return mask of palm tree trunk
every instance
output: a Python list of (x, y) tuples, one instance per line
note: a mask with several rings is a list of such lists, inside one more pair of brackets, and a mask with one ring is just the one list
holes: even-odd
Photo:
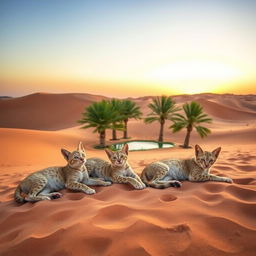
[(127, 127), (128, 119), (125, 119), (124, 122), (124, 128), (123, 137), (124, 139), (128, 139), (128, 134)]
[(105, 140), (106, 134), (105, 130), (103, 131), (101, 131), (100, 134), (100, 147), (105, 147), (106, 145)]
[(192, 130), (192, 126), (190, 124), (187, 128), (187, 133), (185, 138), (183, 147), (185, 148), (189, 148), (190, 135)]
[(117, 136), (116, 131), (115, 129), (112, 129), (112, 140), (117, 140)]
[(158, 141), (161, 142), (163, 142), (163, 136), (164, 128), (165, 120), (161, 120), (160, 125), (160, 130), (159, 137)]

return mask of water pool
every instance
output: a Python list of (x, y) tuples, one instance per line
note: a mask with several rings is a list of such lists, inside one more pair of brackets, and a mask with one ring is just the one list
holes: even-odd
[(131, 151), (148, 150), (152, 149), (169, 148), (174, 147), (174, 144), (169, 142), (166, 142), (160, 143), (156, 141), (141, 141), (137, 140), (139, 141), (130, 141), (126, 142), (118, 143), (113, 144), (112, 147), (114, 150), (118, 150), (122, 148), (124, 144), (128, 144), (130, 152)]

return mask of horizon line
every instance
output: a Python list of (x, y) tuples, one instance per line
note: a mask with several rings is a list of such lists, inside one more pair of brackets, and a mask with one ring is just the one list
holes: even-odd
[(35, 92), (22, 95), (18, 96), (4, 95), (0, 95), (0, 99), (3, 98), (12, 98), (10, 99), (20, 98), (33, 95), (44, 95), (42, 94), (56, 95), (67, 94), (65, 95), (72, 94), (85, 94), (95, 96), (100, 96), (108, 98), (116, 98), (125, 99), (130, 98), (134, 99), (150, 97), (155, 97), (162, 96), (162, 95), (174, 97), (180, 96), (184, 96), (203, 95), (226, 95), (245, 96), (256, 95), (256, 93), (247, 93), (243, 94), (229, 93), (215, 93), (211, 92), (193, 93), (173, 94), (164, 94), (154, 95), (136, 96), (120, 97), (114, 96), (110, 96), (102, 94), (93, 93), (81, 92), (61, 92), (63, 93), (57, 92), (47, 92), (37, 91), (39, 92)]

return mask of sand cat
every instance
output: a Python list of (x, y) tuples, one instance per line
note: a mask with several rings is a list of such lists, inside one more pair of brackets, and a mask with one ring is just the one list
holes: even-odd
[(232, 179), (226, 177), (222, 177), (210, 174), (210, 168), (216, 161), (221, 150), (221, 146), (217, 148), (211, 152), (203, 151), (199, 145), (195, 145), (195, 158), (183, 160), (166, 160), (152, 163), (145, 167), (141, 175), (142, 181), (146, 184), (151, 187), (158, 188), (165, 188), (170, 186), (179, 187), (181, 186), (180, 180), (186, 180), (198, 182), (207, 181), (216, 181), (232, 183)]
[(106, 181), (109, 181), (115, 183), (128, 183), (132, 185), (136, 189), (144, 189), (146, 186), (141, 180), (139, 176), (134, 172), (130, 166), (127, 161), (128, 155), (128, 144), (125, 144), (121, 150), (117, 151), (113, 151), (109, 149), (105, 150), (108, 156), (111, 163), (101, 159), (97, 158), (89, 158), (86, 163), (86, 166), (90, 177), (96, 178), (100, 178)]
[[(31, 174), (23, 180), (17, 188), (15, 192), (15, 200), (18, 202), (27, 202), (25, 201), (33, 202), (43, 200), (49, 200), (61, 197), (61, 195), (58, 191), (62, 189), (67, 188), (71, 190), (79, 191), (83, 192), (87, 194), (94, 194), (95, 190), (90, 188), (84, 184), (93, 185), (109, 185), (112, 183), (108, 182), (108, 183), (101, 180), (89, 179), (88, 173), (84, 164), (86, 161), (86, 157), (84, 148), (81, 141), (78, 146), (77, 150), (73, 151), (72, 153), (64, 149), (61, 149), (61, 152), (67, 161), (67, 165), (63, 167), (49, 167)], [(21, 192), (27, 194), (25, 198), (21, 196)]]

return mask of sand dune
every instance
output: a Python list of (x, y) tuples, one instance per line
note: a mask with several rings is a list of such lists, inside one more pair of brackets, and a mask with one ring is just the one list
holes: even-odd
[(202, 94), (186, 95), (182, 95), (174, 96), (174, 98), (178, 103), (182, 103), (185, 101), (198, 100), (203, 99), (209, 101), (216, 102), (222, 105), (240, 110), (249, 111), (249, 112), (254, 111), (256, 110), (256, 108), (255, 95), (244, 95), (224, 94), (220, 94), (204, 93)]
[[(108, 98), (103, 96), (87, 94), (58, 94), (37, 93), (18, 98), (0, 99), (0, 127), (11, 128), (33, 129), (40, 130), (58, 130), (77, 126), (77, 120), (81, 119), (81, 114), (84, 110), (84, 108), (93, 102)], [(228, 95), (206, 94), (200, 94), (198, 95), (185, 95), (173, 96), (179, 105), (194, 100), (199, 101), (203, 106), (206, 113), (213, 117), (228, 120), (244, 121), (249, 120), (255, 120), (256, 116), (256, 95)], [(132, 99), (141, 107), (143, 115), (147, 115), (150, 111), (147, 106), (151, 101), (153, 97), (149, 96)]]
[[(205, 108), (214, 118), (214, 122), (211, 126), (212, 135), (202, 141), (194, 132), (191, 139), (191, 144), (199, 143), (204, 149), (211, 150), (218, 146), (222, 146), (222, 152), (212, 171), (214, 174), (229, 176), (234, 180), (234, 184), (208, 182), (204, 183), (183, 182), (181, 189), (171, 188), (160, 190), (149, 188), (138, 192), (128, 185), (115, 184), (109, 187), (95, 187), (97, 194), (90, 196), (65, 190), (61, 191), (64, 197), (48, 202), (28, 203), (20, 205), (13, 201), (14, 188), (25, 176), (34, 171), (52, 165), (64, 165), (65, 161), (59, 152), (61, 147), (72, 150), (80, 139), (84, 142), (88, 157), (96, 156), (108, 160), (104, 151), (92, 148), (98, 140), (96, 133), (92, 135), (92, 130), (81, 130), (70, 118), (50, 119), (44, 113), (43, 104), (35, 101), (34, 97), (41, 100), (49, 99), (47, 107), (56, 105), (56, 98), (63, 99), (68, 98), (70, 104), (78, 107), (71, 110), (75, 112), (84, 107), (84, 102), (94, 100), (90, 95), (66, 95), (56, 96), (39, 94), (18, 99), (17, 107), (9, 102), (12, 117), (27, 111), (32, 106), (36, 106), (37, 110), (29, 112), (32, 116), (30, 123), (36, 130), (24, 129), (0, 128), (0, 231), (0, 256), (44, 256), (125, 255), (129, 256), (158, 255), (206, 255), (215, 255), (250, 256), (255, 255), (256, 217), (256, 131), (253, 108), (255, 102), (245, 105), (245, 95), (240, 101), (235, 97), (228, 95), (227, 100), (222, 102), (211, 94), (207, 94), (201, 103), (205, 104)], [(130, 152), (128, 160), (138, 174), (146, 165), (153, 161), (169, 158), (186, 158), (194, 155), (193, 149), (186, 150), (177, 147), (170, 149)], [(158, 136), (158, 124), (145, 125), (140, 121), (131, 120), (129, 124), (129, 134), (134, 138), (152, 139)], [(165, 133), (166, 139), (179, 144), (183, 142), (184, 132), (173, 134), (166, 128)], [(146, 110), (149, 98), (135, 100)], [(193, 96), (177, 96), (179, 105)], [(40, 119), (36, 118), (38, 111), (47, 119), (42, 127)], [(15, 126), (26, 125), (19, 118)], [(6, 114), (1, 122), (9, 122)], [(218, 107), (226, 110), (219, 114)], [(58, 116), (59, 106), (53, 114)], [(48, 130), (61, 128), (68, 128), (55, 131)], [(233, 119), (224, 120), (231, 115)], [(230, 101), (238, 103), (232, 105)]]
[(77, 125), (77, 120), (81, 119), (81, 114), (84, 110), (84, 108), (94, 101), (100, 100), (106, 97), (87, 94), (58, 94), (36, 93), (23, 97), (0, 100), (0, 117), (1, 115), (0, 127), (45, 130), (57, 130), (70, 127)]
[[(33, 255), (34, 249), (39, 255), (198, 255), (198, 249), (202, 255), (254, 255), (255, 247), (254, 243), (256, 228), (255, 222), (256, 204), (256, 189), (255, 150), (242, 154), (237, 152), (231, 156), (237, 160), (230, 162), (227, 157), (232, 155), (226, 152), (214, 169), (215, 173), (231, 176), (234, 180), (235, 184), (215, 183), (211, 182), (198, 184), (184, 181), (181, 189), (170, 188), (163, 190), (148, 188), (142, 191), (137, 191), (126, 185), (113, 185), (109, 187), (96, 187), (97, 194), (90, 196), (63, 190), (64, 196), (60, 199), (49, 202), (28, 203), (23, 205), (18, 205), (12, 201), (13, 190), (21, 178), (29, 172), (17, 167), (14, 173), (5, 173), (5, 168), (1, 167), (1, 187), (0, 226), (2, 231), (0, 235), (0, 255)], [(139, 172), (150, 159), (142, 161), (132, 152), (131, 162)], [(162, 157), (171, 154), (170, 150), (164, 150)], [(246, 157), (246, 164), (240, 164), (244, 159)]]
[[(64, 132), (54, 132), (8, 129), (1, 129), (1, 141), (7, 150), (1, 147), (0, 180), (0, 227), (2, 231), (0, 235), (0, 255), (34, 255), (34, 249), (39, 255), (171, 255), (198, 255), (198, 249), (202, 255), (254, 255), (255, 248), (254, 241), (256, 229), (255, 221), (256, 207), (256, 171), (255, 167), (256, 155), (254, 144), (239, 145), (243, 142), (244, 137), (237, 137), (237, 145), (233, 145), (227, 140), (222, 140), (223, 151), (218, 162), (213, 168), (213, 172), (222, 175), (231, 176), (234, 180), (234, 184), (208, 182), (198, 184), (184, 181), (181, 189), (170, 188), (163, 190), (148, 188), (142, 191), (137, 191), (127, 185), (113, 185), (109, 187), (96, 187), (97, 194), (90, 196), (63, 190), (64, 197), (50, 202), (27, 203), (23, 205), (16, 204), (12, 199), (14, 190), (21, 179), (33, 171), (49, 165), (65, 164), (58, 148), (62, 145), (71, 150), (81, 137)], [(178, 148), (173, 149), (155, 150), (144, 152), (130, 152), (130, 163), (139, 174), (144, 166), (152, 161), (172, 157), (184, 158), (193, 155), (193, 149), (185, 150)], [(87, 143), (87, 157), (96, 156), (107, 159), (103, 151), (98, 151), (90, 147)], [(219, 141), (213, 140), (202, 144), (207, 149), (213, 149)]]
[(256, 118), (256, 112), (251, 112), (243, 110), (239, 110), (236, 108), (229, 107), (219, 103), (208, 100), (202, 99), (197, 99), (197, 103), (198, 101), (203, 107), (205, 112), (211, 116), (213, 117), (222, 119), (227, 120), (235, 120), (239, 121), (250, 120), (255, 120)]

